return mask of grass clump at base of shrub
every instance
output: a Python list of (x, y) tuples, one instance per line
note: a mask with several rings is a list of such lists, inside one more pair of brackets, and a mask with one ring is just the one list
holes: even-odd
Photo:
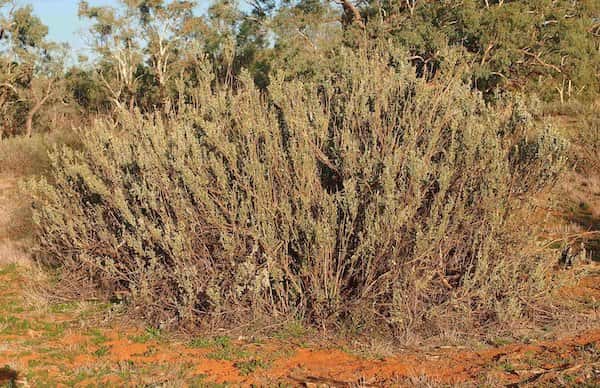
[(49, 133), (37, 133), (29, 137), (22, 136), (18, 137), (0, 138), (0, 174), (9, 174), (15, 176), (20, 176), (37, 175), (47, 173), (50, 167), (49, 154), (54, 148), (67, 144), (72, 146), (77, 143), (77, 138), (73, 132), (69, 130), (60, 130)]
[(234, 324), (255, 319), (288, 320), (291, 316), (320, 327), (347, 325), (364, 328), (379, 327), (398, 337), (415, 331), (431, 336), (450, 326), (468, 327), (537, 318), (552, 285), (548, 278), (550, 262), (544, 251), (532, 248), (531, 229), (516, 216), (528, 207), (528, 196), (550, 185), (563, 166), (564, 142), (548, 128), (538, 130), (518, 103), (509, 115), (498, 114), (462, 81), (461, 65), (456, 61), (431, 82), (415, 76), (413, 68), (398, 55), (381, 50), (346, 51), (331, 63), (331, 73), (317, 84), (274, 78), (266, 94), (256, 89), (249, 76), (243, 76), (236, 90), (216, 87), (207, 65), (192, 105), (169, 119), (126, 114), (117, 123), (101, 122), (85, 134), (79, 152), (65, 147), (52, 155), (52, 184), (43, 178), (29, 184), (34, 198), (38, 259), (69, 274), (82, 274), (107, 293), (126, 293), (128, 302), (153, 325), (189, 327)]

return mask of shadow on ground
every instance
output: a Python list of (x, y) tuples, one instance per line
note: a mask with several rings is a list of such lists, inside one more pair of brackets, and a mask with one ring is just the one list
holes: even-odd
[(600, 216), (594, 212), (588, 203), (584, 201), (571, 204), (569, 211), (565, 214), (564, 219), (579, 226), (583, 232), (573, 241), (574, 245), (581, 245), (589, 254), (593, 261), (600, 262)]
[(18, 377), (18, 373), (14, 370), (7, 366), (0, 368), (0, 385), (6, 385), (10, 387), (16, 385), (16, 381)]

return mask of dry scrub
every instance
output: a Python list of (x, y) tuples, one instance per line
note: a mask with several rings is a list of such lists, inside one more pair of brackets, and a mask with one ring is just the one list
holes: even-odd
[(318, 85), (274, 78), (266, 96), (245, 75), (235, 89), (217, 87), (207, 64), (191, 105), (169, 119), (125, 114), (116, 123), (105, 121), (83, 134), (83, 151), (66, 148), (52, 155), (53, 179), (32, 182), (39, 260), (62, 269), (65, 276), (86, 276), (107, 293), (122, 295), (154, 325), (195, 327), (208, 324), (297, 317), (315, 325), (349, 325), (358, 330), (376, 324), (399, 336), (416, 330), (429, 336), (449, 327), (511, 322), (517, 319), (546, 318), (544, 304), (551, 286), (548, 270), (554, 259), (533, 248), (531, 230), (514, 214), (528, 204), (528, 196), (552, 183), (562, 166), (565, 143), (550, 130), (533, 128), (531, 116), (517, 103), (507, 117), (490, 108), (460, 79), (463, 74), (458, 63), (431, 82), (416, 77), (412, 68), (397, 56), (375, 52), (345, 53), (331, 68), (331, 75)]
[(49, 171), (50, 165), (48, 154), (54, 149), (64, 144), (74, 146), (77, 144), (77, 140), (72, 131), (65, 129), (60, 129), (50, 133), (35, 134), (31, 137), (18, 137), (0, 138), (0, 174), (6, 174), (19, 177), (21, 176), (43, 174)]

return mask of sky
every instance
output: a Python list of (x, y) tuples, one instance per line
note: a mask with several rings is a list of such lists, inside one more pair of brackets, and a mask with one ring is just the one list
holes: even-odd
[[(18, 0), (19, 5), (31, 4), (34, 9), (34, 13), (49, 27), (49, 34), (48, 39), (57, 42), (66, 42), (70, 44), (74, 54), (80, 53), (85, 54), (85, 41), (84, 34), (86, 30), (86, 22), (79, 19), (77, 14), (79, 0)], [(118, 0), (87, 0), (91, 6), (110, 5), (115, 5)], [(212, 0), (198, 0), (200, 7), (200, 12), (205, 11), (212, 2)]]

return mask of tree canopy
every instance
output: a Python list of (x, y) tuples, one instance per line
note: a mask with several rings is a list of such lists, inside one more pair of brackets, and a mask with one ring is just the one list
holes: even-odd
[(201, 59), (208, 58), (219, 82), (235, 86), (241, 74), (247, 71), (263, 91), (275, 75), (307, 80), (323, 77), (330, 63), (340, 60), (341, 47), (352, 48), (382, 42), (405, 50), (419, 75), (433, 79), (451, 51), (460, 51), (469, 65), (472, 85), (491, 99), (500, 92), (517, 90), (535, 94), (547, 101), (594, 100), (600, 92), (600, 3), (593, 0), (543, 0), (511, 1), (481, 0), (407, 1), (373, 0), (358, 2), (346, 0), (251, 0), (245, 8), (236, 0), (214, 0), (204, 15), (196, 14), (197, 0), (120, 0), (112, 7), (91, 5), (89, 1), (79, 1), (79, 16), (90, 21), (87, 41), (94, 54), (87, 60), (65, 63), (69, 47), (47, 41), (48, 28), (33, 12), (31, 6), (19, 6), (11, 0), (0, 0), (0, 106), (4, 135), (47, 130), (50, 111), (77, 121), (96, 113), (139, 109), (146, 112), (158, 110), (168, 112), (193, 101), (192, 88), (198, 84)]

